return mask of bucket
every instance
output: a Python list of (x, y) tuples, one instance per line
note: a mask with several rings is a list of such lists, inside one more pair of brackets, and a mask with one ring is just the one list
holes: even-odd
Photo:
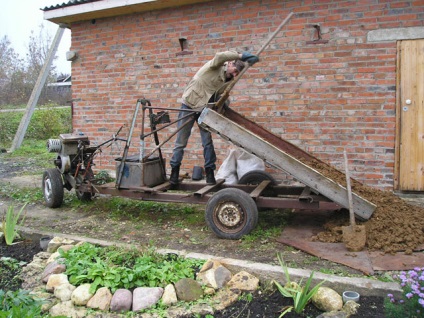
[(44, 251), (46, 251), (49, 243), (52, 239), (52, 237), (50, 236), (44, 236), (40, 238), (40, 248)]
[(203, 171), (202, 167), (198, 166), (195, 166), (193, 167), (192, 180), (201, 180), (203, 177)]

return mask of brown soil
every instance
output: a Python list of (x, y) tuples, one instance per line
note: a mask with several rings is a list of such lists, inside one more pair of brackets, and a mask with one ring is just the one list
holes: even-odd
[[(365, 222), (357, 222), (357, 224), (363, 224), (366, 229), (366, 245), (369, 250), (380, 250), (386, 253), (393, 253), (401, 251), (405, 251), (406, 254), (410, 254), (420, 246), (424, 241), (424, 217), (424, 209), (418, 206), (409, 204), (391, 192), (380, 190), (366, 186), (357, 181), (352, 179), (352, 192), (369, 201), (375, 204), (377, 207), (370, 219)], [(319, 233), (316, 239), (325, 242), (343, 242), (342, 226), (349, 226), (349, 219), (343, 218), (329, 219), (324, 226), (326, 231)], [(328, 165), (318, 160), (304, 160), (305, 163), (336, 183), (346, 187), (346, 179), (343, 173)]]

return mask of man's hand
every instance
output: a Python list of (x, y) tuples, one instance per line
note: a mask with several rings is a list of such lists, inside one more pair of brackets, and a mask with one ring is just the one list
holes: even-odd
[(259, 61), (259, 57), (249, 52), (246, 51), (242, 53), (242, 55), (241, 59), (243, 62), (247, 62), (251, 65), (252, 65)]

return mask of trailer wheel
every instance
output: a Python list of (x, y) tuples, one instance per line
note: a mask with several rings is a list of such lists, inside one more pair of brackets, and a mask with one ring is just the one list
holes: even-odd
[(273, 176), (267, 172), (262, 170), (253, 170), (246, 173), (240, 178), (238, 183), (247, 185), (248, 184), (257, 185), (261, 183), (262, 181), (269, 180), (271, 181), (271, 185), (277, 185), (277, 182)]
[[(275, 186), (278, 184), (274, 177), (272, 175), (265, 171), (261, 170), (253, 170), (246, 173), (239, 179), (238, 184), (249, 185), (259, 185), (262, 181), (269, 180), (271, 181), (270, 186)], [(274, 197), (277, 195), (272, 187), (267, 187), (263, 192), (264, 197), (265, 196)]]
[(42, 185), (44, 197), (47, 206), (51, 208), (55, 208), (60, 207), (63, 201), (64, 193), (63, 182), (61, 173), (58, 169), (54, 168), (53, 169), (49, 169), (44, 172), (43, 175)]
[(205, 213), (206, 222), (208, 226), (218, 237), (228, 239), (239, 239), (243, 236), (251, 232), (256, 226), (258, 222), (258, 210), (255, 202), (247, 193), (239, 189), (233, 188), (228, 188), (219, 191), (212, 196), (207, 203)]

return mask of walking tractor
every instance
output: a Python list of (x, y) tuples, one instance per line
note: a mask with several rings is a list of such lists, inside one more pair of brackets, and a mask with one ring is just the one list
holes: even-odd
[[(97, 146), (90, 145), (89, 136), (76, 134), (61, 134), (59, 139), (50, 139), (47, 144), (48, 151), (58, 153), (54, 161), (55, 167), (44, 172), (42, 184), (46, 206), (53, 208), (61, 206), (64, 195), (64, 189), (70, 190), (74, 189), (79, 199), (90, 200), (98, 194), (117, 196), (148, 201), (169, 202), (205, 205), (205, 219), (208, 226), (217, 236), (227, 239), (238, 239), (252, 231), (256, 227), (260, 210), (264, 209), (285, 208), (315, 210), (349, 208), (349, 200), (347, 188), (323, 175), (311, 166), (321, 165), (335, 173), (342, 173), (292, 144), (282, 139), (227, 107), (222, 114), (210, 108), (204, 108), (197, 121), (201, 126), (265, 161), (267, 165), (290, 174), (305, 186), (286, 186), (279, 184), (267, 171), (257, 170), (249, 171), (239, 179), (238, 184), (227, 184), (224, 179), (218, 179), (216, 184), (208, 185), (203, 181), (182, 180), (176, 185), (171, 185), (166, 176), (165, 161), (162, 155), (161, 147), (177, 133), (178, 129), (163, 141), (159, 141), (159, 132), (182, 119), (170, 122), (169, 111), (180, 111), (180, 109), (153, 107), (148, 99), (138, 99), (131, 126), (127, 139), (119, 137), (120, 130), (108, 140)], [(95, 157), (104, 148), (117, 141), (126, 142), (122, 157), (116, 159), (116, 182), (101, 185), (96, 184), (93, 171)], [(357, 218), (365, 220), (370, 218), (376, 206), (355, 193), (351, 193), (353, 210)], [(141, 144), (139, 154), (128, 156), (129, 150), (136, 119), (141, 106), (142, 111)], [(145, 147), (148, 138), (152, 138), (153, 149), (147, 154)], [(150, 122), (150, 131), (145, 134), (145, 122)], [(187, 116), (195, 116), (195, 112), (187, 109)]]

